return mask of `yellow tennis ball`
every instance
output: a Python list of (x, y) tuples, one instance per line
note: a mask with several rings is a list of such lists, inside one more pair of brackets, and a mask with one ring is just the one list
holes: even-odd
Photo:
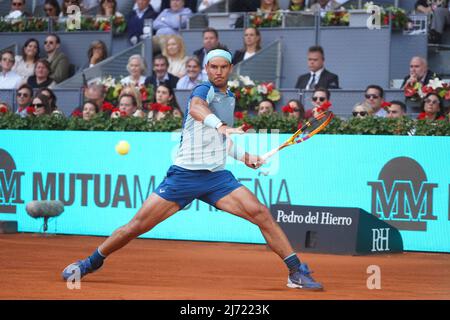
[(119, 153), (121, 155), (125, 155), (129, 152), (130, 146), (128, 142), (123, 140), (121, 141), (119, 141), (115, 148), (117, 153)]

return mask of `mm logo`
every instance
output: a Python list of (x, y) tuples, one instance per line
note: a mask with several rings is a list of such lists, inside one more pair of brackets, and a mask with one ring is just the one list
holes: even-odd
[(386, 163), (379, 174), (378, 181), (368, 182), (372, 189), (372, 196), (371, 213), (381, 219), (400, 230), (427, 231), (426, 220), (436, 220), (437, 218), (433, 213), (433, 194), (434, 188), (438, 187), (438, 184), (427, 182), (426, 174), (420, 164), (413, 159), (406, 157), (399, 157), (393, 159)]
[(14, 161), (10, 154), (4, 150), (0, 148), (0, 213), (9, 213), (16, 214), (16, 204), (23, 204), (24, 202), (21, 198), (21, 178), (26, 173), (22, 172), (16, 171), (16, 166)]

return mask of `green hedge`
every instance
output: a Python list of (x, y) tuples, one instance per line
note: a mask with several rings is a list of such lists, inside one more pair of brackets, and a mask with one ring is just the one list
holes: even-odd
[[(67, 118), (57, 115), (22, 118), (16, 114), (8, 113), (0, 116), (0, 129), (25, 130), (72, 130), (109, 131), (137, 131), (160, 132), (170, 132), (181, 128), (182, 118), (169, 117), (160, 121), (149, 121), (145, 119), (133, 117), (127, 118), (105, 118), (103, 114), (98, 114), (89, 121), (85, 121), (80, 118)], [(411, 134), (425, 136), (450, 136), (450, 121), (434, 121), (422, 120), (418, 121), (410, 118), (390, 119), (374, 117), (360, 118), (352, 118), (344, 121), (336, 116), (323, 132), (329, 134), (355, 134), (378, 135), (407, 135)], [(276, 113), (275, 114), (249, 117), (245, 117), (236, 121), (236, 127), (244, 123), (252, 126), (254, 130), (267, 129), (278, 129), (280, 133), (294, 133), (297, 129), (298, 125), (295, 119)]]

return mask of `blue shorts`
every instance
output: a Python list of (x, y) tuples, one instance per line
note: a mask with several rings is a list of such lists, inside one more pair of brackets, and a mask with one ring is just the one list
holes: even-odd
[(198, 199), (214, 206), (222, 198), (229, 194), (236, 189), (242, 186), (230, 171), (224, 170), (213, 172), (206, 170), (190, 170), (182, 168), (178, 166), (172, 165), (169, 169), (165, 178), (160, 185), (156, 188), (154, 192), (166, 200), (175, 202), (179, 205), (181, 210), (195, 199)]

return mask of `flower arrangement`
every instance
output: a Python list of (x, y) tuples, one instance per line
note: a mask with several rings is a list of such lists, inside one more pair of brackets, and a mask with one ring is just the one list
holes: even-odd
[(250, 14), (250, 26), (253, 27), (257, 28), (262, 27), (280, 27), (282, 24), (282, 11), (278, 10), (274, 12), (267, 13), (263, 12), (259, 9), (257, 9), (259, 10), (255, 13)]
[(125, 32), (127, 25), (125, 18), (122, 16), (114, 16), (110, 18), (101, 18), (82, 16), (81, 19), (80, 29), (76, 29), (74, 24), (65, 25), (67, 31), (76, 31), (80, 30), (85, 31), (101, 31), (108, 32), (112, 30), (114, 34), (119, 34)]
[(349, 20), (350, 16), (349, 13), (343, 10), (338, 10), (340, 11), (327, 11), (322, 19), (322, 25), (327, 26), (348, 26), (349, 24)]
[(247, 76), (240, 76), (235, 79), (228, 82), (228, 86), (231, 91), (235, 94), (237, 106), (241, 110), (246, 110), (250, 107), (254, 107), (258, 104), (265, 99), (271, 100), (273, 102), (278, 102), (281, 98), (280, 92), (276, 89), (274, 83), (270, 82), (265, 82), (261, 83), (253, 81)]
[(29, 18), (23, 17), (12, 19), (0, 18), (0, 32), (44, 32), (48, 30), (48, 19), (44, 18), (35, 17)]
[[(389, 25), (390, 19), (392, 19), (392, 30), (401, 30), (405, 29), (407, 25), (409, 20), (405, 10), (391, 5), (386, 7), (379, 6), (380, 10), (380, 17), (382, 25)], [(374, 5), (373, 1), (364, 3), (364, 9), (367, 10), (370, 6)]]
[[(104, 86), (106, 91), (105, 100), (115, 105), (116, 105), (121, 92), (124, 87), (121, 83), (109, 75), (108, 77), (101, 79), (98, 83)], [(153, 85), (144, 86), (146, 85), (140, 85), (139, 90), (140, 94), (143, 105), (148, 103), (154, 99), (154, 90)]]
[(421, 101), (427, 94), (432, 92), (437, 94), (440, 98), (446, 100), (450, 100), (450, 84), (442, 81), (437, 78), (429, 80), (428, 84), (424, 86), (419, 82), (412, 83), (408, 83), (405, 85), (404, 92), (406, 98), (412, 101)]

